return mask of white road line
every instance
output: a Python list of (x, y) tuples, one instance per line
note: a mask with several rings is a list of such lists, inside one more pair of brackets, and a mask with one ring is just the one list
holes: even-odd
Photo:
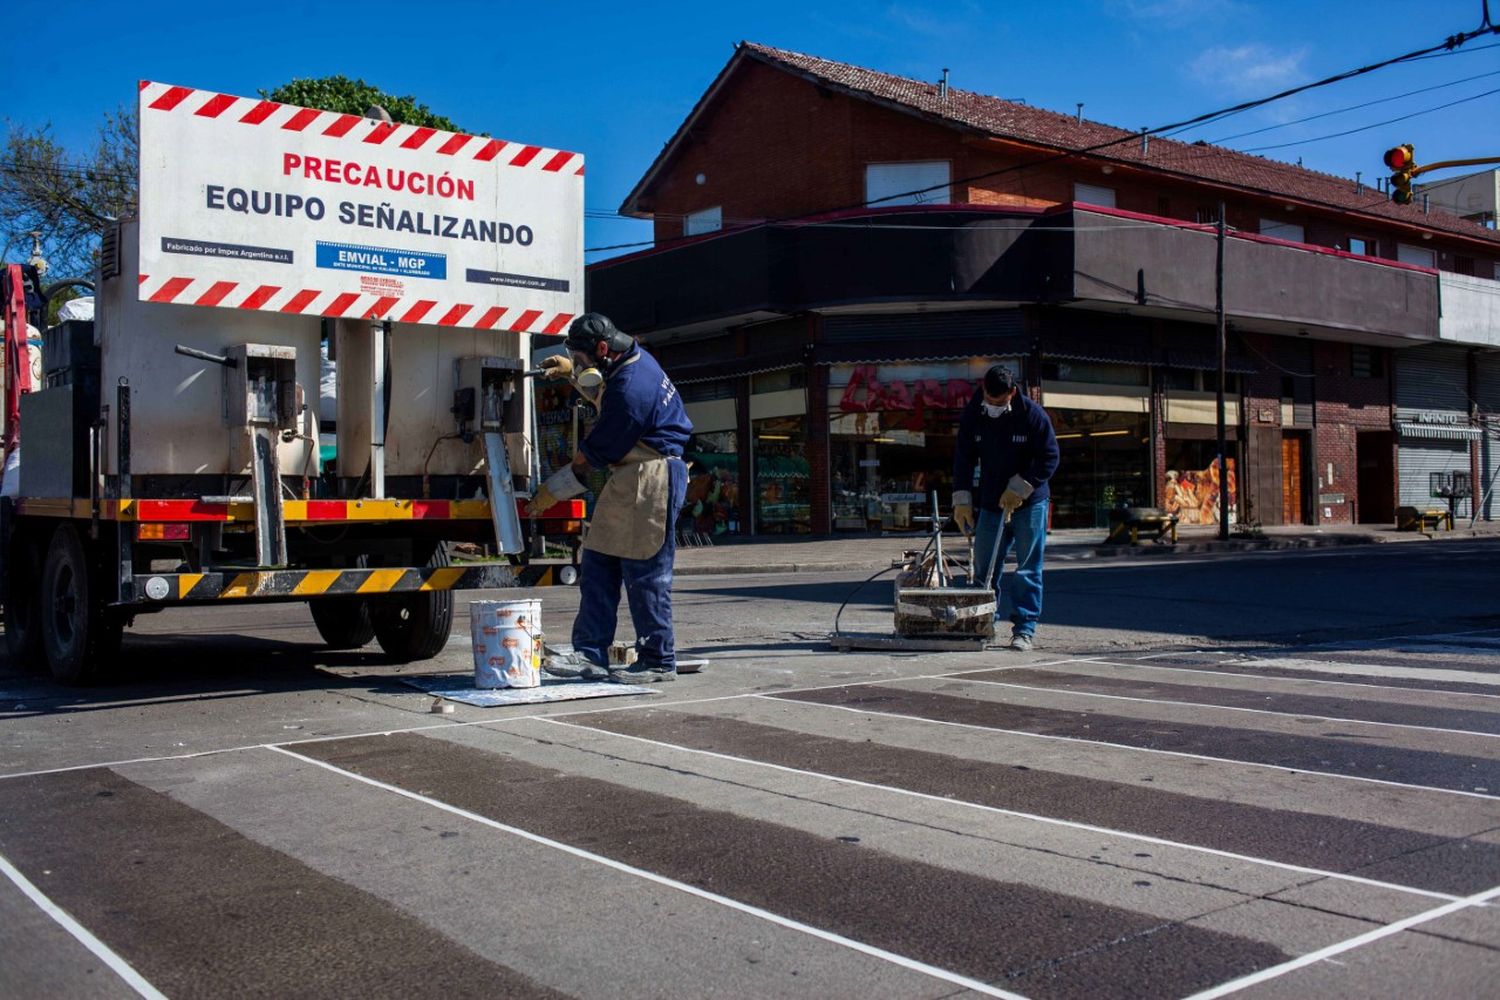
[(1081, 744), (1096, 747), (1108, 747), (1149, 754), (1161, 755), (1282, 772), (1374, 784), (1411, 790), (1495, 801), (1500, 795), (1451, 789), (1310, 769), (1175, 751), (1157, 749), (1107, 741), (1038, 733), (936, 719), (879, 710), (762, 695), (753, 696), (767, 700), (844, 711), (866, 716), (895, 719), (1045, 740)]
[(142, 997), (152, 1000), (166, 1000), (165, 996), (118, 955), (43, 893), (4, 857), (0, 855), (0, 872), (9, 878), (34, 904), (78, 941)]
[(1484, 905), (1487, 901), (1500, 895), (1500, 886), (1481, 893), (1454, 901), (1440, 907), (1415, 915), (1280, 964), (1192, 995), (1186, 1000), (1213, 1000), (1278, 977), (1370, 943), (1467, 908)]
[(898, 966), (990, 996), (1016, 1000), (1027, 1000), (1023, 996), (991, 986), (981, 981), (833, 933), (697, 887), (497, 821), (439, 800), (355, 773), (325, 762), (274, 746), (269, 749), (342, 776), (429, 806), (468, 820), (596, 864), (658, 884), (792, 930), (806, 934)]
[[(486, 718), (459, 722), (449, 722), (307, 738), (270, 743), (260, 743), (177, 754), (102, 761), (92, 763), (34, 770), (0, 775), (0, 781), (109, 767), (184, 760), (220, 754), (342, 740), (406, 734), (484, 725), (500, 720)], [(743, 692), (736, 694), (670, 701), (648, 699), (646, 703), (635, 703), (619, 706), (581, 708), (557, 713), (538, 713), (510, 716), (506, 720), (594, 714), (652, 707), (669, 708), (733, 700), (757, 696), (761, 692)], [(965, 667), (957, 671), (904, 678), (889, 677), (804, 688), (777, 689), (777, 693), (803, 693), (843, 687), (885, 684), (897, 679), (937, 679), (990, 668)], [(1025, 665), (1034, 667), (1053, 666), (1075, 662), (1092, 662), (1092, 658), (1071, 658)], [(425, 698), (432, 696), (413, 687), (412, 692)]]
[(1352, 663), (1291, 657), (1273, 657), (1244, 661), (1241, 665), (1252, 668), (1299, 670), (1338, 676), (1365, 676), (1425, 680), (1441, 682), (1478, 684), (1490, 687), (1500, 687), (1500, 673), (1488, 673), (1440, 668), (1405, 667), (1383, 664)]
[(701, 755), (730, 762), (752, 765), (791, 774), (816, 778), (845, 785), (886, 792), (1056, 826), (1223, 858), (1245, 863), (1324, 878), (1339, 880), (1441, 900), (1454, 900), (1460, 898), (1450, 894), (1252, 856), (1074, 821), (1030, 813), (819, 772), (813, 771), (641, 737), (549, 718), (537, 718), (532, 720), (643, 743), (665, 749)]
[[(1297, 719), (1310, 719), (1342, 724), (1374, 726), (1500, 739), (1500, 734), (1429, 726), (1374, 721), (1300, 713), (1196, 702), (1148, 698), (1108, 694), (1059, 687), (1053, 688), (969, 677), (959, 678), (966, 683), (976, 683), (1048, 694), (1060, 694), (1157, 705), (1196, 708), (1249, 713)], [(1084, 677), (1089, 675), (1073, 675)]]
[[(1382, 691), (1401, 692), (1411, 694), (1428, 694), (1460, 697), (1466, 700), (1476, 698), (1500, 699), (1500, 694), (1491, 694), (1455, 691), (1450, 689), (1434, 689), (1376, 684), (1351, 680), (1328, 680), (1315, 678), (1270, 676), (1242, 671), (1206, 669), (1189, 667), (1166, 666), (1121, 660), (1111, 661), (1101, 660), (1096, 662), (1104, 666), (1167, 671), (1175, 673), (1193, 673), (1219, 677), (1229, 676), (1262, 679), (1270, 679), (1293, 684), (1316, 684), (1368, 688)], [(1244, 660), (1220, 661), (1227, 665), (1252, 662)]]

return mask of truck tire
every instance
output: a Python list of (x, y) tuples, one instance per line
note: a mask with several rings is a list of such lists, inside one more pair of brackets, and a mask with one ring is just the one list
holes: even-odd
[(324, 598), (308, 602), (316, 628), (320, 635), (331, 649), (358, 649), (369, 643), (375, 634), (368, 602), (362, 599), (334, 598)]
[[(392, 660), (402, 663), (431, 659), (443, 650), (451, 631), (454, 611), (452, 591), (433, 591), (378, 601), (369, 602), (375, 637), (381, 648)], [(450, 563), (446, 545), (439, 543), (426, 563), (427, 568), (448, 567)]]
[(49, 545), (42, 572), (39, 616), (41, 641), (53, 678), (64, 684), (83, 684), (97, 677), (105, 665), (105, 660), (117, 652), (123, 629), (123, 619), (110, 613), (104, 606), (82, 539), (72, 523), (64, 523), (56, 530)]
[(46, 663), (41, 641), (39, 598), (41, 575), (41, 551), (37, 543), (18, 535), (12, 537), (5, 556), (4, 572), (0, 580), (3, 596), (5, 620), (5, 643), (9, 663), (29, 672), (42, 668)]

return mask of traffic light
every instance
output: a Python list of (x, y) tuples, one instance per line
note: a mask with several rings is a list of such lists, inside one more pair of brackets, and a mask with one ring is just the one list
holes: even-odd
[(1384, 158), (1385, 165), (1393, 170), (1390, 180), (1392, 186), (1391, 199), (1398, 204), (1410, 204), (1413, 199), (1411, 187), (1411, 175), (1415, 166), (1414, 147), (1410, 144), (1403, 144), (1385, 151)]

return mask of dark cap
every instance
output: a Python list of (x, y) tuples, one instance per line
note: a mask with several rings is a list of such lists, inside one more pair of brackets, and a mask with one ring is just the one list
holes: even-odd
[(1000, 396), (1008, 393), (1017, 387), (1015, 375), (1009, 368), (1003, 365), (998, 364), (991, 367), (985, 374), (983, 382), (984, 391), (991, 396)]
[(624, 336), (604, 314), (591, 312), (581, 315), (572, 321), (564, 344), (570, 349), (592, 354), (599, 340), (608, 342), (612, 350), (616, 349), (615, 344)]

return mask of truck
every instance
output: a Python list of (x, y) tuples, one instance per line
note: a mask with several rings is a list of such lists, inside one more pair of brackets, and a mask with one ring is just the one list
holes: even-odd
[[(110, 665), (124, 629), (143, 613), (228, 602), (306, 602), (320, 636), (334, 649), (375, 642), (397, 663), (431, 658), (441, 651), (452, 627), (455, 590), (571, 583), (575, 568), (527, 561), (531, 534), (575, 534), (584, 515), (583, 501), (564, 501), (535, 519), (522, 515), (539, 477), (530, 359), (536, 342), (557, 338), (582, 308), (582, 158), (577, 153), (144, 81), (140, 84), (140, 212), (104, 233), (96, 275), (84, 283), (94, 292), (95, 318), (45, 325), (46, 306), (59, 289), (19, 264), (2, 270), (6, 358), (24, 354), (27, 322), (43, 330), (42, 385), (30, 385), (27, 364), (5, 364), (6, 465), (17, 483), (0, 502), (6, 647), (13, 662), (45, 666), (65, 684), (89, 681)], [(318, 391), (323, 353), (337, 357), (336, 450), (332, 462), (320, 456)], [(454, 564), (451, 548), (464, 541), (506, 558)]]

